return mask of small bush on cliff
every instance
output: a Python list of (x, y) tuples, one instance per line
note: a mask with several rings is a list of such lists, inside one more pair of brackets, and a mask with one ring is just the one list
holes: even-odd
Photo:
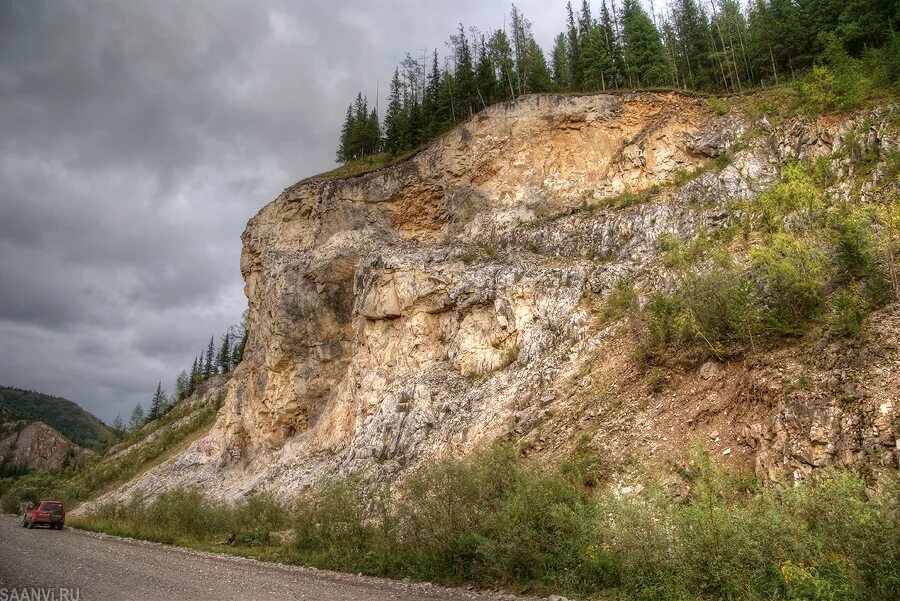
[(764, 318), (769, 336), (775, 337), (799, 335), (816, 315), (824, 299), (825, 271), (825, 258), (800, 238), (778, 234), (767, 244), (750, 251), (751, 273), (756, 283), (761, 301), (765, 308)]
[(634, 285), (634, 281), (629, 278), (619, 278), (614, 283), (602, 307), (601, 314), (601, 321), (606, 322), (615, 321), (631, 314), (638, 308), (638, 297)]
[(698, 267), (691, 267), (681, 271), (673, 291), (655, 295), (643, 313), (642, 347), (653, 357), (668, 348), (693, 346), (704, 354), (722, 355), (737, 345), (752, 344), (759, 331), (761, 313), (753, 283), (727, 253), (718, 253), (714, 260)]

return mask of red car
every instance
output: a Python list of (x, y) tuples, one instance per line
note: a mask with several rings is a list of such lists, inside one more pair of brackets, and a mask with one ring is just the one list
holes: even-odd
[(36, 507), (32, 506), (27, 509), (22, 518), (22, 527), (32, 528), (37, 525), (45, 525), (52, 529), (57, 529), (62, 530), (65, 523), (65, 510), (62, 502), (56, 501), (41, 501)]

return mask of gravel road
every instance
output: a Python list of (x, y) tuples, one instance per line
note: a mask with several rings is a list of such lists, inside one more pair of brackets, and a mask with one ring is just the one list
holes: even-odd
[(69, 528), (63, 531), (21, 528), (17, 517), (4, 515), (0, 517), (0, 590), (24, 587), (76, 588), (80, 590), (80, 601), (136, 600), (156, 601), (213, 599), (218, 600), (399, 601), (427, 600), (454, 601), (479, 601), (518, 600), (522, 598), (496, 594), (484, 594), (461, 590), (316, 570), (311, 568), (288, 566), (97, 534)]

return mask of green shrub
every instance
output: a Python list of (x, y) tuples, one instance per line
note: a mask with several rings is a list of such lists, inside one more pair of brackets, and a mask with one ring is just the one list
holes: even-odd
[(714, 97), (710, 97), (708, 101), (709, 108), (716, 114), (722, 116), (728, 113), (728, 107), (722, 99)]
[(629, 278), (618, 278), (614, 283), (604, 304), (601, 313), (601, 319), (605, 322), (615, 321), (629, 315), (637, 309), (638, 299), (633, 280)]
[(644, 312), (644, 344), (653, 355), (666, 347), (691, 345), (706, 354), (711, 353), (719, 356), (738, 345), (752, 343), (760, 328), (761, 313), (754, 284), (726, 252), (719, 252), (712, 261), (699, 268), (685, 269), (680, 276), (672, 293), (654, 294)]
[(714, 247), (712, 239), (703, 231), (699, 232), (693, 239), (682, 240), (669, 231), (660, 234), (658, 241), (662, 254), (663, 264), (670, 269), (684, 269), (693, 265), (709, 256)]
[[(847, 472), (826, 473), (794, 486), (758, 487), (752, 479), (722, 471), (701, 448), (690, 455), (682, 472), (688, 493), (680, 496), (650, 485), (634, 496), (621, 496), (608, 491), (586, 492), (584, 464), (595, 464), (585, 447), (558, 470), (528, 462), (506, 445), (476, 452), (469, 459), (436, 461), (407, 478), (394, 493), (355, 480), (335, 481), (311, 489), (294, 503), (285, 504), (267, 496), (251, 497), (234, 506), (212, 501), (192, 490), (171, 491), (149, 504), (106, 505), (77, 522), (79, 526), (154, 540), (224, 548), (237, 544), (245, 552), (333, 569), (457, 584), (512, 587), (542, 593), (553, 591), (575, 596), (670, 600), (703, 599), (813, 599), (894, 600), (900, 587), (900, 547), (896, 536), (900, 523), (900, 476), (887, 472), (869, 487), (860, 476)], [(296, 541), (284, 547), (267, 534), (283, 527), (289, 517), (296, 531)]]
[(750, 255), (752, 276), (757, 284), (765, 310), (765, 320), (768, 334), (775, 337), (799, 335), (817, 313), (824, 299), (825, 269), (824, 257), (811, 248), (800, 238), (778, 234), (767, 244), (751, 251)]
[(857, 290), (840, 288), (833, 296), (831, 300), (831, 314), (829, 320), (832, 332), (836, 335), (842, 337), (859, 337), (866, 315), (865, 304), (860, 297)]
[(823, 175), (805, 163), (789, 162), (784, 166), (778, 183), (757, 197), (754, 210), (758, 215), (761, 227), (766, 232), (778, 232), (784, 228), (786, 218), (794, 212), (799, 215), (804, 225), (809, 227), (815, 224), (826, 204), (826, 199), (816, 178)]
[(800, 81), (797, 86), (797, 96), (800, 109), (812, 116), (824, 113), (840, 111), (848, 111), (859, 107), (872, 91), (873, 78), (871, 74), (864, 75), (865, 67), (861, 61), (849, 57), (838, 45), (833, 44), (827, 52), (827, 65), (817, 65), (805, 76)]
[(42, 472), (34, 472), (10, 481), (2, 497), (2, 511), (6, 513), (20, 513), (21, 505), (48, 499), (60, 500), (71, 506), (72, 495), (67, 482), (59, 477), (58, 473)]

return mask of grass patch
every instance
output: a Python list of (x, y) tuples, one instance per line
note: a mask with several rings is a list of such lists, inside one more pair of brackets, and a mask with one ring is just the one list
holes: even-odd
[[(862, 478), (846, 472), (830, 472), (795, 486), (761, 488), (750, 479), (721, 471), (702, 451), (694, 453), (683, 473), (690, 491), (680, 496), (650, 485), (635, 497), (625, 498), (605, 491), (603, 462), (582, 446), (569, 461), (552, 470), (529, 462), (506, 446), (481, 451), (465, 461), (443, 460), (414, 473), (394, 491), (352, 480), (326, 482), (289, 503), (258, 495), (232, 506), (214, 502), (193, 491), (173, 491), (148, 504), (109, 505), (73, 523), (89, 529), (349, 572), (542, 593), (666, 600), (709, 599), (894, 600), (900, 584), (900, 547), (895, 536), (900, 523), (900, 480), (896, 473), (884, 474), (868, 491)], [(288, 540), (276, 533), (289, 528), (294, 532)]]
[(394, 154), (383, 152), (358, 159), (346, 163), (330, 171), (315, 175), (300, 181), (297, 185), (315, 181), (326, 181), (347, 179), (363, 175), (398, 164), (410, 158), (421, 150), (421, 148), (400, 154)]

